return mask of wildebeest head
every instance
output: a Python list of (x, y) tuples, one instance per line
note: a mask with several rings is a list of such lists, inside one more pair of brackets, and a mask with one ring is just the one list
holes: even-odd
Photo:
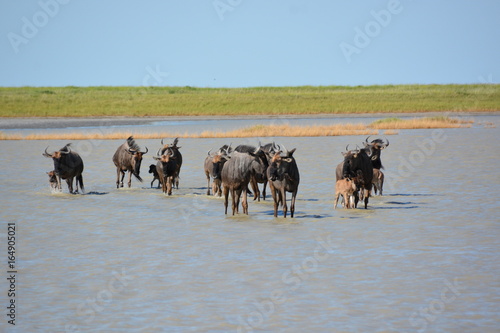
[(65, 173), (67, 168), (67, 164), (66, 161), (67, 155), (71, 153), (71, 151), (70, 147), (71, 143), (68, 143), (62, 148), (58, 151), (56, 151), (52, 153), (48, 153), (47, 151), (48, 147), (46, 148), (44, 153), (42, 155), (48, 158), (52, 158), (54, 163), (54, 169), (53, 171), (56, 176)]
[(352, 150), (349, 150), (349, 144), (346, 147), (346, 152), (342, 152), (344, 159), (342, 173), (342, 177), (350, 179), (357, 176), (357, 171), (365, 169), (364, 163), (366, 156), (370, 157), (374, 155), (370, 145), (361, 150), (356, 144), (356, 149)]
[(156, 170), (156, 166), (155, 164), (151, 164), (149, 167), (149, 169), (148, 173), (150, 173), (154, 174), (154, 173)]
[(139, 176), (140, 172), (140, 168), (143, 157), (143, 155), (147, 154), (148, 150), (147, 146), (145, 152), (141, 152), (139, 147), (135, 142), (135, 141), (131, 135), (127, 140), (127, 143), (129, 147), (127, 150), (128, 153), (131, 154), (131, 159), (130, 161), (131, 163), (134, 176), (139, 180), (142, 181), (142, 178)]
[(368, 136), (363, 144), (366, 148), (370, 148), (372, 152), (371, 157), (372, 165), (374, 169), (383, 169), (380, 156), (381, 156), (381, 151), (389, 146), (389, 140), (386, 138), (385, 142), (381, 139), (378, 138), (373, 140), (369, 143), (368, 140), (371, 136)]
[[(172, 148), (166, 148), (164, 151), (161, 147), (157, 152), (156, 156), (153, 156), (154, 159), (163, 163), (168, 163), (171, 161), (176, 159), (176, 157), (174, 155)], [(163, 154), (162, 152), (163, 150)]]
[(283, 177), (287, 171), (286, 164), (292, 163), (293, 159), (293, 153), (295, 152), (296, 148), (289, 151), (282, 145), (280, 146), (273, 143), (272, 147), (269, 150), (268, 154), (266, 154), (270, 157), (269, 166), (269, 172), (270, 180), (274, 181)]
[(169, 144), (168, 143), (166, 144), (164, 143), (164, 139), (161, 140), (161, 146), (162, 144), (161, 153), (162, 154), (169, 148), (173, 148), (177, 150), (181, 148), (180, 146), (177, 146), (177, 144), (179, 140), (178, 138), (175, 138), (173, 142)]

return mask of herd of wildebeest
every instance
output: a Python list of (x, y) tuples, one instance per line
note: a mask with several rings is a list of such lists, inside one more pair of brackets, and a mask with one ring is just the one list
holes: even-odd
[[(291, 192), (290, 216), (294, 216), (296, 198), (300, 180), (299, 170), (293, 155), (296, 149), (287, 150), (284, 145), (272, 142), (264, 145), (253, 146), (249, 145), (239, 145), (233, 149), (230, 145), (224, 145), (215, 151), (209, 150), (204, 162), (204, 170), (207, 180), (207, 195), (224, 196), (225, 211), (227, 215), (229, 192), (232, 198), (232, 214), (238, 213), (240, 197), (244, 214), (248, 214), (248, 205), (247, 194), (253, 195), (254, 200), (266, 199), (266, 187), (268, 182), (274, 202), (274, 216), (277, 217), (279, 205), (283, 207), (283, 217), (287, 216), (286, 192)], [(372, 188), (382, 196), (384, 176), (382, 172), (381, 151), (389, 146), (389, 141), (377, 138), (369, 142), (369, 136), (363, 143), (363, 148), (358, 147), (349, 151), (349, 144), (342, 153), (344, 160), (336, 167), (336, 180), (334, 206), (336, 208), (340, 195), (343, 199), (342, 205), (346, 208), (356, 208), (359, 200), (363, 200), (366, 210)], [(78, 193), (78, 187), (84, 192), (82, 172), (84, 168), (83, 161), (79, 154), (70, 148), (70, 143), (59, 150), (49, 154), (46, 147), (43, 156), (53, 159), (55, 170), (48, 172), (50, 187), (61, 192), (61, 179), (66, 180), (70, 193)], [(178, 190), (182, 160), (182, 156), (177, 138), (171, 143), (166, 144), (161, 139), (161, 146), (153, 157), (158, 162), (149, 166), (149, 172), (153, 175), (152, 188), (156, 179), (164, 194), (171, 195), (174, 187)], [(125, 186), (123, 182), (126, 172), (128, 172), (128, 187), (130, 187), (132, 175), (142, 182), (140, 175), (141, 162), (148, 149), (142, 151), (131, 135), (116, 151), (112, 159), (117, 169), (116, 188)], [(259, 188), (258, 183), (263, 184), (262, 194)], [(75, 178), (76, 190), (72, 189)]]

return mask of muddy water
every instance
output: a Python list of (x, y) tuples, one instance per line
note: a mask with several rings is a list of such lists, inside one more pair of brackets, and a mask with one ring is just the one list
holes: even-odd
[[(74, 141), (75, 150), (81, 151), (85, 163), (84, 180), (87, 194), (51, 193), (45, 172), (51, 170), (51, 161), (41, 156), (42, 150), (61, 148), (66, 141), (0, 141), (2, 244), (4, 250), (8, 222), (15, 222), (17, 229), (17, 332), (219, 332), (223, 331), (304, 332), (382, 332), (405, 331), (452, 332), (495, 332), (500, 325), (499, 305), (500, 289), (500, 226), (498, 197), (499, 129), (476, 126), (470, 129), (399, 131), (382, 155), (386, 178), (384, 195), (371, 198), (368, 210), (333, 210), (334, 170), (347, 143), (360, 144), (363, 137), (299, 138), (273, 138), (290, 148), (298, 148), (295, 154), (301, 175), (295, 219), (273, 218), (272, 201), (250, 202), (250, 216), (225, 216), (222, 199), (206, 196), (206, 180), (201, 167), (207, 151), (230, 142), (220, 139), (180, 139), (184, 161), (179, 189), (170, 198), (150, 186), (151, 178), (146, 169), (154, 160), (147, 154), (142, 166), (143, 184), (133, 179), (131, 188), (115, 189), (116, 173), (111, 158), (121, 141)], [(159, 140), (142, 140), (138, 143), (154, 152), (159, 146)], [(7, 285), (2, 275), (2, 304), (7, 304)], [(233, 139), (233, 146), (239, 143), (258, 143), (257, 139)], [(14, 332), (3, 315), (0, 326)]]

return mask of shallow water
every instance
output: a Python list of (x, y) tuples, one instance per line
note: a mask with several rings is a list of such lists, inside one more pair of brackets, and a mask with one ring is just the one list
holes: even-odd
[[(8, 221), (17, 225), (17, 330), (12, 330), (3, 315), (0, 326), (16, 332), (152, 332), (219, 331), (307, 332), (382, 332), (405, 331), (452, 332), (495, 332), (500, 325), (499, 305), (500, 293), (500, 211), (497, 197), (500, 178), (497, 170), (499, 129), (476, 126), (469, 129), (399, 131), (382, 155), (386, 178), (383, 195), (370, 198), (369, 209), (333, 210), (334, 172), (346, 144), (359, 144), (366, 138), (357, 136), (318, 138), (273, 138), (288, 148), (297, 148), (295, 155), (301, 174), (295, 218), (274, 218), (272, 201), (250, 202), (249, 215), (225, 216), (222, 198), (207, 197), (203, 163), (207, 151), (230, 142), (224, 139), (180, 139), (184, 160), (179, 188), (170, 198), (150, 186), (151, 176), (146, 172), (153, 159), (147, 154), (142, 166), (143, 184), (133, 179), (131, 188), (115, 189), (116, 173), (111, 157), (122, 141), (74, 141), (74, 150), (81, 152), (85, 164), (84, 179), (86, 195), (70, 195), (65, 186), (62, 193), (51, 193), (45, 172), (52, 169), (52, 162), (41, 155), (46, 147), (55, 150), (68, 142), (62, 141), (0, 141), (1, 206), (3, 225), (0, 233), (4, 250)], [(140, 145), (154, 151), (160, 146), (159, 140), (137, 140)], [(240, 143), (256, 144), (259, 139), (233, 139), (233, 147)], [(5, 278), (1, 279), (2, 304), (7, 304)], [(489, 117), (497, 123), (500, 117)]]

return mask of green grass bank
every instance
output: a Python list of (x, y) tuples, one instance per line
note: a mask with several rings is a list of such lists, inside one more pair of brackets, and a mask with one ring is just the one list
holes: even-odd
[(321, 114), (432, 112), (448, 111), (461, 112), (500, 111), (500, 84), (478, 84), (476, 85), (396, 85), (348, 87), (344, 86), (257, 87), (253, 88), (209, 88), (175, 87), (40, 87), (0, 88), (0, 117), (86, 117), (109, 116), (151, 116), (276, 115)]

